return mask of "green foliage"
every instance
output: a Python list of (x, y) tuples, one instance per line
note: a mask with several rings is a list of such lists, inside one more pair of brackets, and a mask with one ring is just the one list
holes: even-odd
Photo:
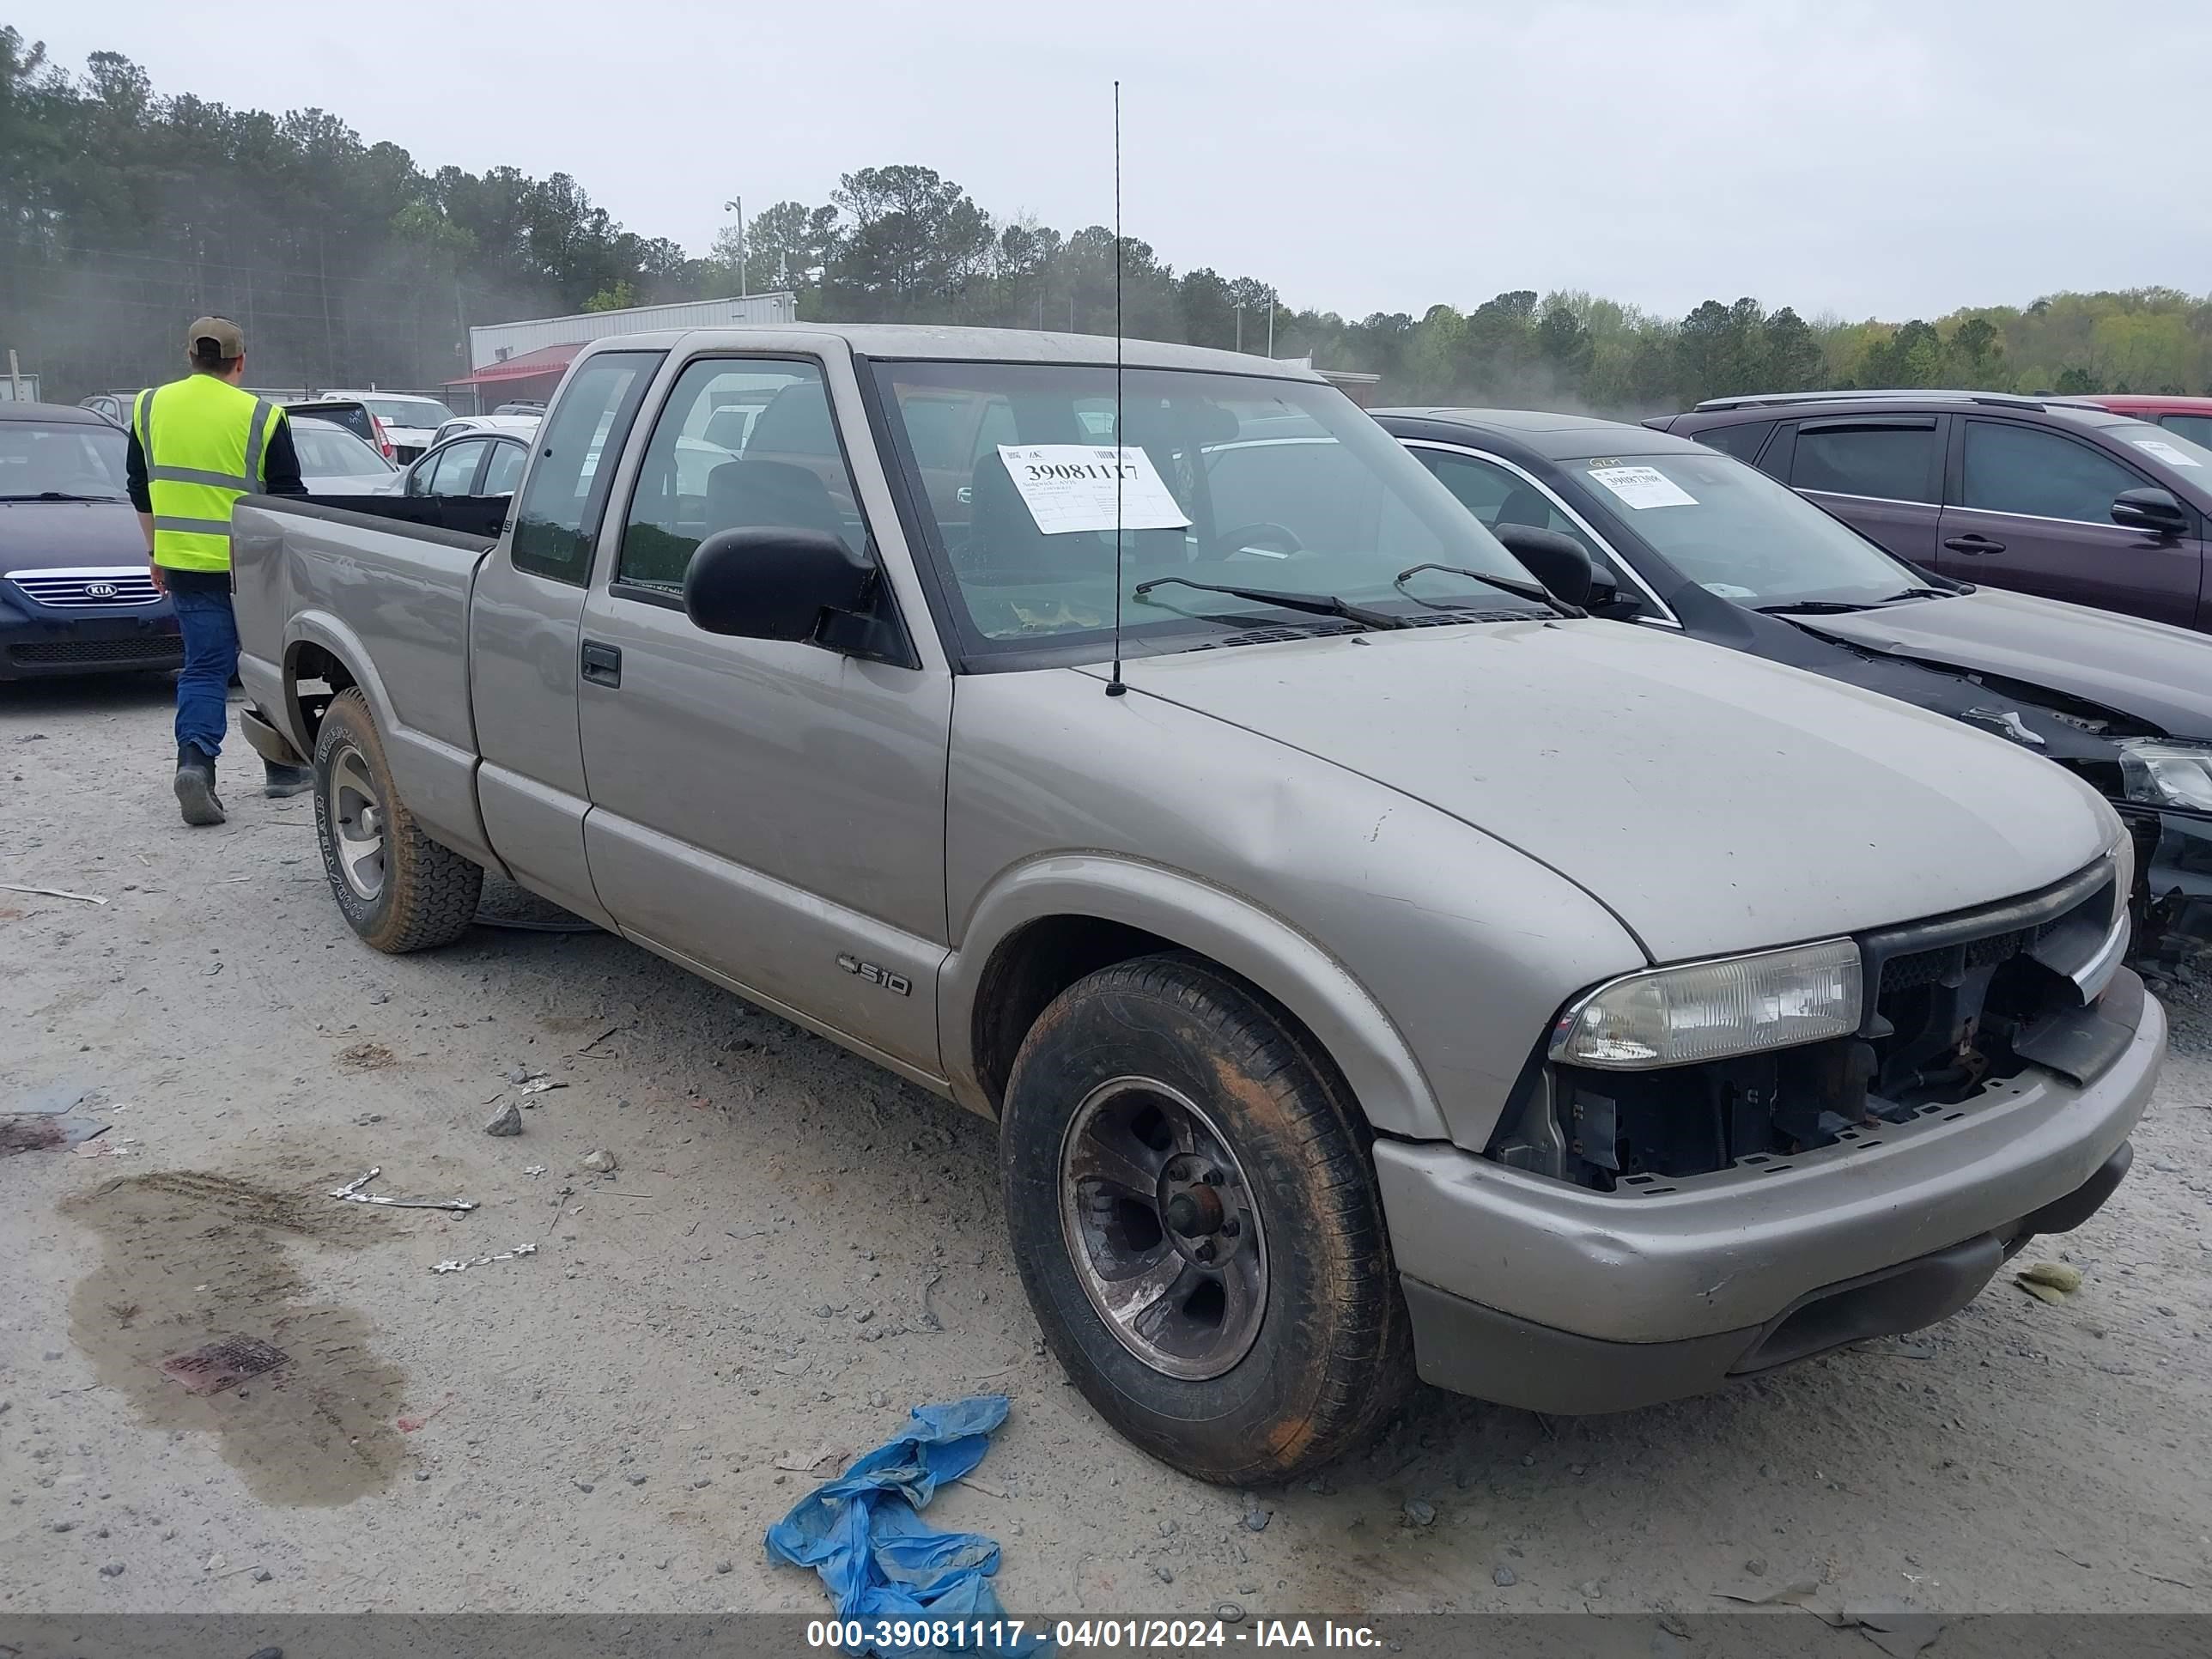
[(779, 202), (719, 234), (707, 258), (623, 228), (567, 174), (535, 179), (512, 167), (426, 172), (396, 145), (368, 144), (328, 112), (238, 111), (187, 94), (162, 96), (127, 58), (100, 52), (71, 76), (13, 28), (0, 27), (0, 319), (56, 392), (137, 386), (173, 370), (181, 322), (200, 310), (226, 311), (247, 325), (257, 383), (434, 385), (460, 371), (466, 323), (789, 287), (810, 319), (928, 321), (1106, 333), (1120, 320), (1128, 335), (1258, 351), (1274, 353), (1382, 375), (1383, 400), (1547, 406), (1640, 416), (1732, 392), (1897, 386), (2088, 392), (2108, 386), (2212, 392), (2212, 300), (2165, 289), (2046, 295), (2025, 307), (1978, 307), (1931, 320), (1807, 320), (1790, 307), (1713, 298), (1674, 319), (1583, 292), (1512, 289), (1472, 304), (1346, 318), (1283, 305), (1270, 283), (1202, 266), (1178, 274), (1144, 240), (1095, 225), (1063, 232), (1026, 217), (996, 219), (955, 181), (919, 164), (866, 167), (843, 175), (827, 203)]

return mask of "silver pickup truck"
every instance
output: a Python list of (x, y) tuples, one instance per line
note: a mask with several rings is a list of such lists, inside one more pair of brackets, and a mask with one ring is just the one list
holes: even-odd
[(265, 756), (313, 763), (324, 860), (346, 921), (380, 951), (434, 947), (465, 930), (492, 870), (1000, 1123), (1008, 1241), (1045, 1336), (1097, 1410), (1149, 1451), (1210, 1480), (1279, 1480), (1346, 1450), (1380, 1422), (1413, 1376), (1528, 1408), (1588, 1413), (1660, 1401), (1955, 1311), (2033, 1235), (2078, 1225), (2120, 1181), (2166, 1043), (2162, 1012), (2122, 965), (2131, 843), (2092, 789), (1991, 735), (1744, 654), (1580, 618), (1593, 574), (1534, 544), (1522, 563), (1340, 393), (1295, 367), (1187, 349), (1065, 337), (884, 326), (624, 336), (575, 359), (512, 500), (396, 501), (374, 515), (303, 501), (240, 504), (234, 554), (249, 736)]

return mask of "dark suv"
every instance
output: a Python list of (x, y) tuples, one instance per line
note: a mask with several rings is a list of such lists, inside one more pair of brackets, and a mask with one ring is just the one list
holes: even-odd
[(2212, 632), (2212, 597), (2205, 592), (2207, 517), (2212, 514), (2212, 453), (2179, 431), (2087, 404), (1962, 392), (1909, 391), (1750, 396), (1707, 401), (1688, 413), (1645, 422), (1750, 461), (1904, 558), (1958, 580), (2036, 594)]

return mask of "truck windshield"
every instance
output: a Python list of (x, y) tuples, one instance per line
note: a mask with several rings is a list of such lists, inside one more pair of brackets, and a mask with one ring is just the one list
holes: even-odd
[(1134, 649), (1176, 649), (1260, 625), (1334, 629), (1343, 624), (1267, 603), (1164, 583), (1135, 592), (1163, 577), (1346, 601), (1397, 616), (1437, 617), (1441, 607), (1489, 616), (1551, 616), (1547, 608), (1447, 572), (1425, 571), (1400, 589), (1395, 579), (1416, 564), (1458, 566), (1528, 583), (1534, 579), (1420, 465), (1332, 386), (1292, 380), (1138, 368), (1125, 371), (1121, 405), (1127, 428), (1116, 443), (1115, 371), (1109, 366), (886, 362), (874, 372), (898, 427), (896, 445), (969, 649), (983, 653), (1050, 646), (1109, 648), (1115, 607), (1115, 513), (1124, 527), (1121, 579), (1125, 640)]
[(1722, 454), (1670, 451), (1661, 454), (1591, 457), (1559, 462), (1601, 515), (1647, 544), (1690, 580), (1721, 597), (1751, 605), (1813, 602), (1872, 606), (1927, 585), (1923, 579), (1810, 501), (1748, 465)]

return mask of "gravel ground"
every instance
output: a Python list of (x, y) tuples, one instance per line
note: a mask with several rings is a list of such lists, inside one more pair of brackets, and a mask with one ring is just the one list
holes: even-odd
[[(1042, 1354), (1002, 1238), (991, 1127), (611, 937), (481, 930), (433, 956), (382, 958), (347, 933), (324, 885), (307, 799), (274, 803), (236, 787), (254, 767), (234, 744), (226, 827), (186, 830), (167, 791), (167, 685), (125, 681), (0, 689), (0, 878), (105, 896), (106, 906), (0, 892), (0, 1112), (58, 1079), (93, 1085), (101, 1156), (58, 1149), (0, 1157), (0, 1251), (15, 1286), (0, 1311), (0, 1611), (823, 1609), (811, 1575), (764, 1564), (761, 1534), (811, 1483), (787, 1468), (875, 1445), (919, 1402), (1003, 1390), (1013, 1413), (971, 1486), (950, 1488), (932, 1515), (1003, 1542), (1002, 1595), (1019, 1611), (1208, 1613), (1227, 1601), (1254, 1614), (1724, 1607), (1719, 1593), (1814, 1578), (1846, 1605), (1947, 1610), (2212, 1610), (2212, 1298), (2206, 1294), (2212, 1018), (2193, 998), (2175, 1004), (2176, 1052), (2138, 1140), (2136, 1172), (2091, 1224), (2029, 1253), (2079, 1265), (2087, 1284), (2056, 1307), (2001, 1281), (1948, 1323), (1702, 1400), (1603, 1419), (1548, 1419), (1425, 1391), (1372, 1452), (1294, 1489), (1243, 1494), (1200, 1486), (1155, 1464), (1105, 1431)], [(164, 1358), (237, 1334), (285, 1349), (283, 1379), (194, 1395), (156, 1369)], [(467, 1215), (337, 1204), (322, 1194), (375, 1165), (372, 1191), (478, 1200)], [(482, 1126), (508, 1101), (524, 1108), (519, 1138), (487, 1139)], [(536, 1253), (437, 1276), (432, 1264), (528, 1246)], [(510, 1078), (533, 1071), (559, 1086), (522, 1095)], [(579, 1168), (599, 1148), (618, 1161), (611, 1176)]]

